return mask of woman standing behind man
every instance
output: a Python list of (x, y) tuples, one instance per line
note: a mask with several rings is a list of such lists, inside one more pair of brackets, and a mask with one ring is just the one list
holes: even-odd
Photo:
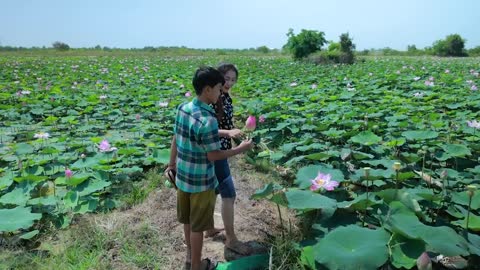
[[(239, 254), (248, 255), (251, 251), (250, 247), (239, 241), (235, 234), (234, 227), (234, 204), (236, 196), (235, 188), (227, 159), (215, 161), (215, 173), (219, 182), (218, 189), (222, 199), (222, 203), (221, 212), (225, 230), (225, 246)], [(243, 135), (242, 131), (234, 128), (233, 119), (233, 108), (232, 99), (230, 96), (230, 89), (236, 84), (238, 77), (238, 69), (232, 64), (221, 64), (217, 69), (224, 77), (225, 81), (218, 101), (213, 106), (217, 115), (219, 127), (219, 133), (222, 150), (227, 150), (232, 148), (232, 138), (238, 138)], [(206, 237), (213, 237), (221, 231), (220, 229), (213, 229), (206, 232)]]

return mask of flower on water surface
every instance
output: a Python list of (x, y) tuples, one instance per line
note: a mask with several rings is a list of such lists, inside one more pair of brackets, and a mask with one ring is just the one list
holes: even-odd
[(67, 168), (65, 171), (65, 177), (67, 178), (71, 178), (73, 176), (73, 172), (69, 169)]
[(415, 98), (416, 97), (418, 98), (423, 97), (424, 93), (420, 92), (417, 92), (413, 94)]
[(264, 115), (261, 115), (259, 118), (259, 122), (261, 123), (265, 122), (266, 119)]
[(479, 122), (476, 120), (468, 121), (467, 119), (467, 124), (468, 126), (476, 129), (480, 129), (480, 122)]
[(168, 107), (168, 104), (170, 104), (166, 101), (159, 101), (158, 104), (159, 107)]
[(40, 133), (36, 133), (34, 134), (34, 138), (43, 139), (47, 139), (51, 136), (50, 135), (49, 133), (39, 132)]
[(432, 263), (430, 258), (426, 252), (423, 252), (420, 257), (418, 257), (416, 264), (417, 264), (417, 268), (420, 270), (431, 270), (432, 268)]
[(98, 147), (101, 153), (102, 152), (109, 152), (119, 150), (115, 147), (111, 147), (110, 142), (109, 144), (108, 140), (104, 139), (98, 146)]
[(317, 191), (317, 190), (322, 188), (328, 191), (333, 191), (340, 184), (336, 181), (332, 181), (331, 178), (331, 174), (323, 174), (319, 171), (318, 174), (315, 179), (311, 180), (312, 185), (311, 183), (310, 190), (313, 191)]
[(247, 119), (245, 124), (245, 128), (248, 130), (252, 131), (255, 130), (256, 126), (256, 120), (255, 116), (250, 115)]
[(433, 87), (434, 86), (434, 82), (431, 80), (426, 80), (425, 83), (426, 87), (427, 86)]

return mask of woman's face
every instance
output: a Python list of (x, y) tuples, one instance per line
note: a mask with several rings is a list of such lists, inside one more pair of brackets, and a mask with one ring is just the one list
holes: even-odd
[(223, 87), (223, 92), (228, 93), (230, 89), (234, 86), (237, 81), (237, 77), (235, 71), (231, 70), (227, 71), (224, 76), (225, 82), (225, 83)]

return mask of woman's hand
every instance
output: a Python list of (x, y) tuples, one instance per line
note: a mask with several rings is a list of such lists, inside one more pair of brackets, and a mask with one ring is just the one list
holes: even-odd
[(243, 134), (243, 132), (241, 130), (237, 129), (231, 129), (233, 130), (229, 130), (228, 133), (229, 138), (240, 138)]

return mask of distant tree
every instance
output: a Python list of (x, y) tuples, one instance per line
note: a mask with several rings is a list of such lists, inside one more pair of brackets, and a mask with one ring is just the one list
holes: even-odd
[(407, 51), (412, 53), (417, 51), (418, 49), (417, 50), (416, 45), (412, 44), (413, 45), (408, 45), (407, 47)]
[(471, 56), (480, 56), (480, 46), (477, 46), (473, 48), (468, 50), (468, 54)]
[(353, 53), (353, 50), (354, 52), (356, 46), (354, 45), (352, 40), (349, 36), (349, 33), (344, 33), (340, 35), (340, 48), (342, 52), (347, 53)]
[(443, 40), (439, 40), (435, 41), (432, 47), (433, 49), (434, 54), (440, 56), (467, 56), (467, 54), (464, 47), (465, 47), (465, 41), (460, 35), (456, 34), (451, 34), (453, 35), (449, 35)]
[(266, 46), (259, 46), (261, 47), (257, 47), (256, 50), (257, 51), (262, 53), (266, 53), (265, 54), (270, 52), (270, 49)]
[(340, 44), (339, 42), (329, 41), (328, 51), (330, 52), (335, 51), (340, 51)]
[(294, 34), (293, 29), (289, 29), (288, 34), (287, 32), (288, 41), (283, 47), (287, 50), (292, 53), (295, 59), (299, 59), (304, 58), (313, 53), (321, 50), (322, 46), (327, 43), (327, 42), (324, 36), (324, 32), (309, 30), (302, 29), (300, 33), (297, 35)]
[(356, 47), (354, 43), (353, 42), (352, 38), (349, 37), (349, 33), (342, 33), (340, 36), (340, 42), (339, 40), (341, 53), (340, 58), (340, 63), (351, 64), (355, 61), (354, 56), (354, 51)]
[(97, 45), (93, 48), (96, 50), (100, 50), (103, 48), (99, 45)]
[(57, 41), (52, 44), (52, 45), (54, 49), (61, 51), (66, 51), (70, 49), (69, 45), (63, 42)]

